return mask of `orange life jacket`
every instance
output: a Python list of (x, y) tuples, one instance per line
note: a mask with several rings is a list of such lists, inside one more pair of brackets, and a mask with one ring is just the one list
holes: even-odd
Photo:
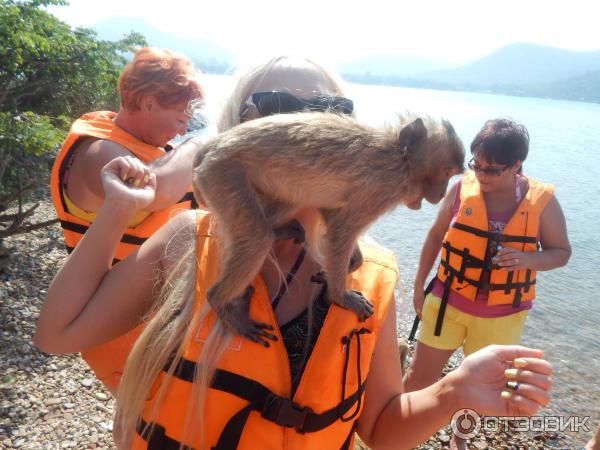
[[(70, 254), (89, 227), (91, 223), (68, 212), (64, 197), (66, 190), (67, 174), (77, 148), (82, 141), (91, 137), (115, 142), (123, 146), (143, 162), (147, 163), (165, 154), (164, 150), (138, 140), (114, 124), (113, 119), (117, 114), (113, 112), (103, 111), (83, 114), (72, 126), (55, 160), (51, 174), (50, 184), (53, 203), (63, 231), (67, 250)], [(101, 381), (112, 389), (117, 387), (127, 357), (132, 346), (144, 327), (140, 326), (120, 337), (92, 349), (82, 352), (82, 356)], [(134, 228), (127, 228), (124, 233), (114, 255), (113, 263), (120, 261), (137, 248), (166, 222), (176, 211), (197, 207), (192, 193), (190, 190), (173, 206), (152, 213)]]
[(510, 271), (500, 269), (491, 264), (489, 240), (495, 241), (506, 247), (511, 247), (524, 252), (539, 251), (538, 235), (541, 214), (553, 195), (553, 186), (528, 178), (529, 190), (506, 225), (502, 233), (489, 231), (487, 212), (480, 186), (473, 172), (468, 172), (461, 181), (460, 199), (461, 203), (454, 223), (450, 227), (445, 236), (442, 246), (441, 259), (437, 274), (438, 279), (442, 281), (445, 287), (436, 328), (436, 336), (441, 330), (441, 323), (450, 289), (455, 291), (467, 299), (474, 301), (478, 291), (482, 286), (482, 275), (485, 269), (491, 271), (489, 284), (488, 305), (512, 304), (516, 307), (523, 301), (532, 301), (535, 295), (536, 272), (530, 269)]
[[(278, 339), (269, 348), (235, 337), (217, 365), (217, 371), (207, 394), (203, 441), (194, 431), (188, 439), (182, 435), (190, 399), (194, 369), (205, 338), (210, 330), (209, 323), (214, 323), (214, 316), (211, 312), (204, 324), (191, 332), (184, 346), (183, 357), (171, 377), (166, 371), (161, 372), (151, 392), (156, 393), (161, 382), (168, 383), (162, 404), (156, 406), (154, 397), (147, 401), (130, 448), (137, 450), (178, 449), (182, 441), (186, 449), (329, 449), (352, 448), (355, 424), (361, 412), (364, 387), (379, 331), (389, 306), (393, 304), (393, 294), (398, 275), (394, 258), (380, 250), (363, 246), (364, 264), (347, 278), (347, 287), (362, 292), (374, 305), (374, 314), (362, 324), (354, 313), (332, 304), (303, 373), (297, 390), (293, 396), (288, 358), (264, 282), (260, 276), (253, 281), (255, 291), (250, 304), (250, 315), (254, 320), (271, 324)], [(198, 212), (198, 228), (196, 286), (196, 311), (206, 296), (206, 289), (211, 286), (219, 273), (215, 263), (218, 259), (216, 246), (208, 228), (209, 216)], [(158, 406), (155, 418), (149, 415)]]

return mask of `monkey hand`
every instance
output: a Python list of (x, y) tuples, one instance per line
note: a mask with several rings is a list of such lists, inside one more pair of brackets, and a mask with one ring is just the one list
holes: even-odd
[(273, 330), (272, 326), (266, 323), (258, 322), (249, 318), (249, 310), (250, 300), (254, 292), (254, 288), (249, 286), (242, 296), (229, 302), (222, 307), (215, 309), (218, 316), (226, 328), (230, 330), (233, 334), (241, 336), (265, 347), (270, 347), (269, 340), (273, 341), (277, 341), (277, 337), (266, 330)]
[(360, 321), (363, 322), (364, 321), (373, 314), (373, 306), (371, 302), (365, 298), (361, 292), (353, 290), (349, 291), (344, 291), (342, 298), (342, 303), (339, 305), (356, 313)]
[(294, 239), (294, 243), (299, 244), (305, 242), (305, 230), (297, 219), (293, 219), (287, 223), (275, 228), (274, 231), (276, 236), (276, 240), (285, 240)]
[(103, 167), (100, 174), (106, 202), (117, 202), (121, 204), (127, 204), (132, 211), (137, 211), (142, 209), (150, 204), (154, 201), (156, 189), (156, 177), (154, 173), (151, 173), (149, 168), (138, 159), (130, 156), (116, 158), (112, 160)]

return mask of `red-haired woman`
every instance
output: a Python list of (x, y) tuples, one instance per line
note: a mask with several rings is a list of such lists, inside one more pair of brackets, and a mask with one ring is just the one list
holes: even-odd
[[(154, 201), (132, 217), (113, 256), (113, 263), (118, 262), (138, 247), (170, 217), (175, 210), (190, 209), (194, 196), (188, 191), (191, 184), (191, 164), (194, 147), (183, 145), (172, 151), (168, 141), (186, 132), (192, 109), (205, 95), (198, 79), (198, 73), (189, 59), (166, 50), (154, 48), (143, 48), (136, 53), (121, 75), (119, 81), (121, 104), (119, 112), (102, 111), (87, 113), (75, 121), (55, 161), (51, 177), (52, 199), (63, 229), (67, 251), (71, 252), (86, 232), (104, 201), (105, 194), (101, 181), (100, 169), (117, 157), (128, 157), (132, 167), (139, 169), (147, 164), (156, 174), (159, 187)], [(128, 353), (139, 330), (83, 353), (84, 358), (102, 381), (112, 390), (116, 389)], [(132, 174), (122, 173), (124, 180), (134, 180)]]

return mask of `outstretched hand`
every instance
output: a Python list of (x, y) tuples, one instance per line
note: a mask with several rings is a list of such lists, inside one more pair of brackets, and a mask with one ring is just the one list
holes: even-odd
[(116, 202), (128, 205), (132, 210), (137, 211), (142, 209), (150, 204), (154, 201), (156, 190), (156, 177), (154, 173), (151, 173), (149, 168), (138, 159), (130, 156), (116, 158), (112, 160), (101, 169), (101, 178), (105, 196), (105, 201)]
[(485, 348), (468, 356), (458, 368), (450, 374), (459, 394), (458, 402), (461, 407), (475, 409), (479, 414), (494, 416), (528, 416), (536, 414), (539, 409), (549, 403), (552, 383), (551, 377), (552, 369), (550, 363), (542, 359), (543, 351), (515, 345), (508, 346), (494, 345)]

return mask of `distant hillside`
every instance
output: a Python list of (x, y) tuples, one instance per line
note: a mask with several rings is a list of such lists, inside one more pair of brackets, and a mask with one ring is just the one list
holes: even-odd
[(530, 92), (534, 92), (535, 96), (562, 99), (583, 101), (600, 103), (600, 70), (587, 73), (586, 74), (550, 83), (530, 87)]
[(385, 71), (378, 73), (374, 71), (362, 74), (341, 72), (347, 80), (352, 82), (420, 88), (485, 92), (519, 96), (528, 96), (600, 103), (600, 51), (578, 52), (532, 44), (512, 44), (478, 60), (454, 69), (408, 74), (402, 70), (392, 73)]
[(455, 69), (438, 71), (419, 74), (420, 79), (432, 81), (451, 81), (456, 84), (470, 84), (474, 86), (488, 86), (496, 84), (510, 84), (547, 83), (580, 75), (589, 71), (600, 70), (600, 51), (577, 52), (546, 46), (524, 43), (519, 43), (504, 47), (487, 56)]
[(115, 40), (132, 31), (136, 31), (144, 36), (150, 45), (169, 49), (183, 53), (205, 72), (212, 73), (225, 73), (232, 64), (235, 55), (229, 50), (209, 41), (197, 38), (184, 38), (162, 31), (140, 19), (129, 17), (117, 17), (98, 23), (92, 27), (98, 34), (99, 38), (107, 40)]
[(417, 74), (445, 69), (449, 69), (455, 65), (445, 61), (437, 60), (412, 56), (390, 55), (380, 54), (382, 55), (371, 55), (355, 60), (338, 64), (338, 71), (343, 74), (355, 77), (364, 76), (412, 76)]

